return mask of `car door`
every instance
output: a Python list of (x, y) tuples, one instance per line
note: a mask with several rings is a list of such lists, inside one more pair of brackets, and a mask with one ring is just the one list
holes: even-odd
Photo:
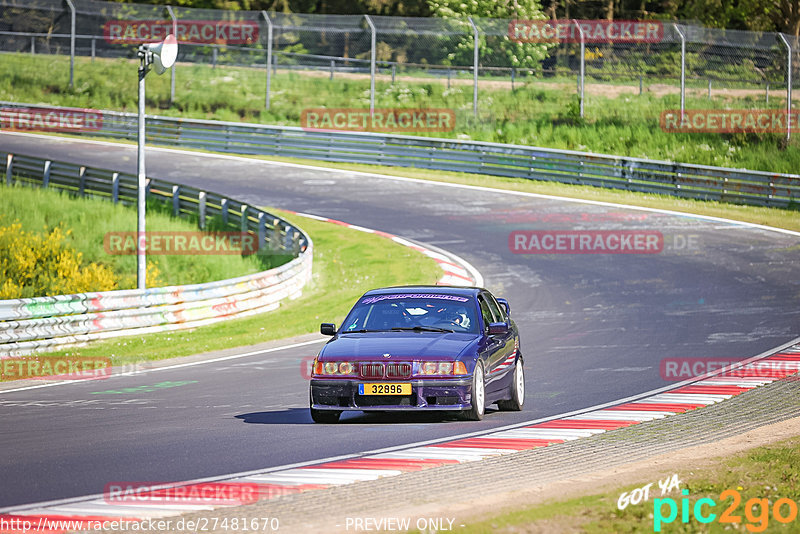
[(501, 318), (498, 310), (493, 309), (491, 295), (485, 292), (478, 295), (478, 300), (484, 324), (485, 345), (484, 352), (484, 359), (486, 382), (486, 389), (487, 393), (494, 391), (502, 387), (498, 380), (504, 375), (502, 366), (507, 356), (506, 346), (507, 344), (506, 335), (488, 335), (488, 326), (492, 323), (501, 322)]
[(500, 390), (506, 390), (509, 385), (509, 380), (513, 373), (516, 353), (516, 336), (511, 328), (510, 321), (503, 308), (489, 292), (483, 293), (483, 299), (491, 312), (494, 322), (508, 324), (510, 329), (504, 334), (489, 335), (490, 343), (494, 346), (491, 364), (491, 368), (487, 372), (487, 393)]

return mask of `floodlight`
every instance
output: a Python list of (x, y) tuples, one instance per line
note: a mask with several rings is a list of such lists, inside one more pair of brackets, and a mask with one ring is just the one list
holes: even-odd
[(178, 51), (178, 44), (175, 36), (170, 34), (161, 42), (146, 45), (147, 50), (153, 54), (153, 63), (157, 74), (162, 74), (175, 63)]

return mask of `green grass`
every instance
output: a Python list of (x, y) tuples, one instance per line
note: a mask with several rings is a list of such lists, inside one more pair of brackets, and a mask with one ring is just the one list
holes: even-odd
[[(800, 438), (796, 437), (776, 444), (756, 448), (721, 462), (713, 468), (693, 474), (679, 473), (682, 489), (689, 489), (689, 521), (684, 524), (681, 519), (681, 494), (676, 490), (662, 497), (675, 499), (678, 511), (676, 519), (670, 524), (663, 524), (661, 532), (678, 533), (741, 531), (739, 532), (796, 532), (800, 523), (800, 516), (785, 525), (777, 521), (772, 513), (774, 504), (782, 498), (800, 502)], [(508, 532), (528, 532), (561, 531), (595, 533), (642, 533), (654, 531), (654, 498), (662, 498), (656, 483), (650, 491), (650, 500), (637, 505), (629, 505), (623, 510), (618, 510), (617, 502), (623, 490), (629, 492), (655, 480), (642, 480), (640, 484), (618, 488), (606, 493), (547, 503), (531, 507), (524, 507), (467, 525), (458, 531), (468, 534)], [(717, 520), (727, 507), (733, 507), (733, 497), (719, 498), (724, 490), (735, 490), (741, 495), (741, 501), (731, 513), (740, 516), (741, 524), (722, 523)], [(696, 502), (702, 498), (711, 498), (717, 506), (703, 505), (703, 514), (715, 513), (718, 518), (705, 526), (691, 516)], [(762, 517), (757, 506), (749, 518), (745, 513), (745, 503), (753, 499), (769, 499), (769, 517)], [(789, 516), (790, 506), (784, 503), (781, 514)], [(665, 516), (669, 510), (666, 504), (661, 507)]]
[[(793, 173), (800, 167), (800, 149), (796, 139), (786, 146), (783, 134), (686, 134), (664, 133), (657, 124), (662, 110), (679, 108), (679, 95), (626, 94), (613, 98), (588, 94), (585, 104), (586, 120), (579, 119), (574, 80), (560, 83), (542, 77), (519, 85), (517, 91), (486, 85), (480, 89), (480, 117), (472, 117), (472, 85), (456, 82), (449, 91), (441, 79), (391, 84), (383, 77), (377, 83), (375, 107), (448, 108), (456, 111), (456, 131), (440, 134), (447, 137), (616, 154), (625, 156)], [(324, 77), (294, 72), (279, 71), (272, 81), (272, 104), (269, 112), (264, 110), (265, 75), (263, 69), (182, 64), (177, 67), (175, 104), (169, 106), (169, 75), (147, 77), (148, 112), (171, 116), (299, 126), (301, 111), (306, 108), (365, 108), (369, 106), (368, 80), (340, 76), (331, 81)], [(67, 57), (10, 54), (0, 64), (0, 100), (130, 111), (136, 111), (136, 65), (133, 61), (76, 58), (75, 88), (69, 90)], [(760, 93), (733, 98), (719, 94), (710, 100), (690, 92), (687, 96), (687, 108), (766, 108)], [(783, 109), (786, 100), (774, 91), (768, 107)]]
[[(84, 261), (101, 263), (111, 268), (119, 279), (119, 290), (136, 288), (136, 255), (111, 255), (104, 249), (104, 236), (110, 232), (137, 232), (137, 212), (135, 208), (97, 198), (75, 196), (55, 190), (16, 185), (12, 186), (0, 185), (0, 225), (6, 226), (18, 221), (26, 232), (44, 233), (61, 224), (65, 230), (72, 230), (64, 242), (81, 253)], [(258, 256), (244, 257), (232, 255), (149, 255), (148, 260), (156, 263), (160, 272), (159, 279), (162, 286), (210, 282), (259, 272), (287, 261), (285, 256)], [(191, 218), (175, 218), (159, 202), (148, 203), (147, 231), (197, 231), (197, 226)], [(220, 224), (210, 221), (209, 228), (220, 229)]]
[(148, 360), (157, 360), (270, 341), (318, 331), (320, 322), (335, 322), (339, 324), (356, 299), (368, 289), (384, 286), (411, 284), (433, 284), (440, 278), (441, 270), (434, 261), (418, 252), (382, 237), (284, 213), (278, 210), (269, 210), (295, 223), (309, 234), (314, 243), (313, 279), (304, 288), (302, 296), (295, 300), (284, 302), (278, 310), (246, 318), (234, 319), (193, 330), (121, 338), (93, 343), (89, 346), (58, 351), (47, 355), (58, 355), (110, 357), (114, 366)]

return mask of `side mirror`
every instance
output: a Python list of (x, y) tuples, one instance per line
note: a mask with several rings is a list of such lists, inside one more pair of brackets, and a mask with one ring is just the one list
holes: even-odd
[(489, 324), (488, 331), (488, 335), (502, 335), (508, 333), (509, 329), (509, 324), (502, 322), (500, 323), (493, 323)]
[(510, 315), (510, 306), (507, 300), (503, 298), (496, 298), (497, 302), (505, 309), (506, 315)]
[(320, 334), (325, 335), (332, 336), (336, 334), (336, 325), (333, 323), (321, 323), (320, 328)]

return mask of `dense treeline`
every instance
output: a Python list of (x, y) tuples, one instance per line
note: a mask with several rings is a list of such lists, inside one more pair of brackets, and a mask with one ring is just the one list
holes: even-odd
[[(617, 19), (639, 19), (652, 18), (666, 20), (693, 20), (710, 27), (727, 28), (757, 31), (781, 31), (794, 35), (800, 34), (800, 0), (541, 0), (540, 7), (548, 18)], [(432, 17), (440, 4), (449, 4), (454, 11), (465, 5), (461, 0), (353, 0), (120, 0), (125, 2), (149, 4), (168, 4), (186, 7), (240, 10), (259, 10), (263, 9), (285, 12), (331, 14), (363, 14)], [(483, 9), (488, 17), (499, 11), (514, 12), (520, 0), (477, 0), (465, 4), (472, 14)]]

